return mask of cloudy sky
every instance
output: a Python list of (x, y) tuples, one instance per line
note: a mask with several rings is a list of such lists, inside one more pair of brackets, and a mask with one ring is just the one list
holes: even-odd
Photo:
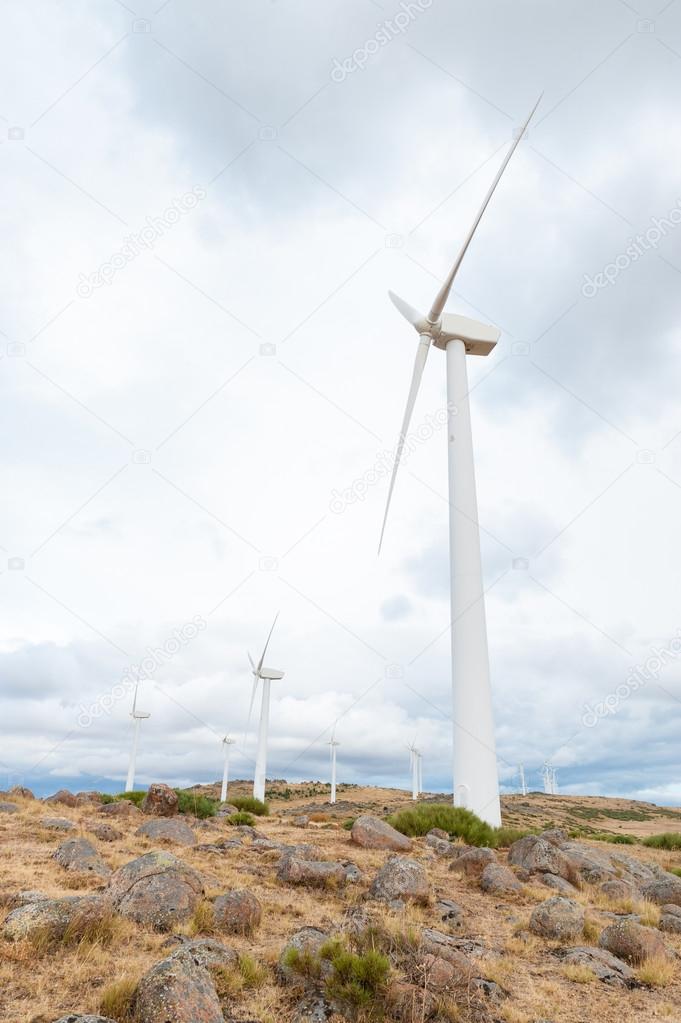
[[(390, 287), (421, 308), (429, 305), (515, 131), (543, 89), (545, 95), (457, 277), (449, 308), (497, 324), (504, 333), (492, 357), (469, 362), (500, 776), (504, 791), (516, 791), (521, 760), (534, 788), (545, 758), (557, 765), (560, 791), (627, 795), (679, 805), (681, 704), (681, 404), (681, 121), (681, 2), (518, 0), (404, 0), (98, 0), (30, 0), (4, 6), (0, 78), (0, 157), (3, 178), (0, 339), (3, 425), (0, 542), (0, 785), (22, 781), (43, 794), (61, 785), (118, 790), (125, 776), (130, 739), (128, 672), (147, 658), (138, 780), (183, 783), (217, 778), (224, 732), (235, 735), (234, 774), (251, 776), (254, 750), (247, 648), (257, 655), (276, 610), (281, 612), (268, 659), (287, 673), (273, 691), (270, 777), (325, 778), (335, 720), (341, 780), (407, 785), (409, 741), (423, 748), (426, 788), (450, 787), (446, 441), (441, 429), (416, 446), (398, 483), (383, 554), (375, 557), (387, 483), (373, 471), (394, 447), (417, 340), (386, 299)], [(413, 422), (416, 430), (445, 405), (444, 359), (432, 353)]]

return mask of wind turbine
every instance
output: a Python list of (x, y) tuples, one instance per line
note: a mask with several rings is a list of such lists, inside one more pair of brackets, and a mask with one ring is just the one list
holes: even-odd
[(408, 748), (410, 755), (410, 766), (412, 789), (412, 799), (417, 801), (420, 792), (419, 783), (419, 765), (420, 753), (413, 742)]
[(524, 765), (521, 763), (519, 766), (519, 772), (520, 780), (521, 792), (523, 796), (527, 796), (527, 788), (524, 769)]
[(422, 769), (423, 764), (422, 763), (423, 759), (420, 751), (417, 751), (417, 781), (418, 795), (422, 794), (423, 790)]
[(270, 630), (261, 656), (257, 666), (249, 652), (248, 656), (254, 678), (249, 713), (250, 720), (259, 680), (263, 683), (258, 739), (253, 791), (254, 798), (264, 801), (265, 793), (267, 758), (267, 744), (269, 720), (270, 696), (271, 681), (283, 679), (284, 671), (264, 667), (264, 659), (278, 617), (278, 613)]
[(131, 716), (133, 720), (133, 741), (130, 758), (125, 790), (127, 792), (133, 791), (135, 778), (136, 762), (138, 748), (140, 721), (150, 718), (150, 713), (137, 711), (137, 700), (139, 684), (139, 679), (137, 679), (135, 686)]
[(222, 741), (224, 758), (223, 776), (220, 801), (224, 804), (227, 800), (228, 785), (229, 775), (229, 764), (231, 747), (236, 741), (229, 736), (225, 736)]
[(329, 740), (331, 767), (331, 784), (330, 801), (331, 805), (336, 803), (336, 779), (337, 775), (336, 766), (336, 749), (340, 744), (335, 738), (335, 728), (330, 741)]
[(451, 643), (453, 706), (453, 803), (470, 809), (493, 826), (500, 826), (501, 820), (480, 547), (466, 360), (466, 354), (486, 356), (493, 350), (501, 333), (498, 329), (464, 316), (443, 312), (454, 281), (477, 228), (497, 186), (538, 105), (539, 99), (510, 147), (465, 238), (451, 270), (425, 316), (390, 291), (390, 299), (405, 319), (419, 332), (419, 342), (391, 478), (379, 545), (380, 552), (395, 482), (430, 344), (445, 351), (448, 407), (448, 445)]

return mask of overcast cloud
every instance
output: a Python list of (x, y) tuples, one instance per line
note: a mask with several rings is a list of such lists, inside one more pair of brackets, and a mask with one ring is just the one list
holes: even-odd
[[(446, 463), (442, 430), (415, 447), (401, 475), (381, 559), (375, 558), (387, 480), (357, 488), (395, 442), (414, 355), (414, 338), (386, 298), (390, 287), (421, 308), (429, 304), (513, 134), (543, 89), (545, 97), (467, 256), (449, 307), (499, 325), (503, 336), (491, 359), (469, 361), (500, 775), (505, 791), (516, 791), (521, 760), (533, 788), (544, 758), (555, 762), (561, 792), (618, 793), (680, 805), (681, 658), (669, 655), (635, 688), (627, 680), (679, 634), (681, 474), (681, 213), (679, 91), (681, 84), (681, 3), (669, 2), (382, 0), (129, 0), (32, 0), (4, 7), (0, 77), (0, 157), (3, 173), (0, 340), (3, 429), (1, 519), (0, 778), (47, 792), (58, 786), (120, 788), (131, 739), (127, 696), (98, 716), (89, 711), (136, 664), (199, 616), (205, 627), (157, 665), (144, 685), (138, 781), (214, 781), (225, 731), (233, 733), (235, 775), (252, 775), (254, 745), (247, 649), (257, 653), (277, 609), (282, 609), (270, 659), (287, 674), (273, 689), (270, 777), (325, 777), (335, 721), (340, 780), (407, 785), (409, 741), (423, 748), (426, 788), (450, 788)], [(436, 350), (428, 363), (414, 426), (445, 406), (444, 362)]]

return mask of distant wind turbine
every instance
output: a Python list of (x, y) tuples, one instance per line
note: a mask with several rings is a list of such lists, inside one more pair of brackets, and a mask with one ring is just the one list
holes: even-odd
[(419, 785), (419, 764), (420, 754), (413, 741), (412, 744), (406, 747), (410, 754), (410, 767), (412, 791), (412, 799), (417, 801), (420, 792)]
[(264, 667), (264, 660), (272, 634), (278, 618), (277, 614), (270, 630), (261, 656), (257, 666), (249, 652), (248, 656), (254, 678), (249, 711), (249, 723), (255, 699), (259, 680), (263, 683), (258, 738), (258, 742), (253, 789), (253, 796), (264, 802), (265, 792), (267, 761), (267, 746), (269, 719), (271, 681), (283, 679), (284, 671)]
[(524, 766), (521, 762), (519, 765), (519, 771), (521, 791), (522, 795), (525, 796), (527, 795), (527, 788), (525, 776)]
[(448, 407), (448, 440), (451, 636), (454, 747), (453, 760), (453, 804), (469, 808), (491, 825), (500, 826), (501, 818), (480, 549), (480, 537), (474, 468), (466, 360), (466, 354), (486, 356), (494, 349), (501, 332), (496, 328), (457, 314), (443, 313), (453, 284), (477, 228), (497, 186), (538, 105), (538, 100), (510, 147), (465, 238), (454, 263), (426, 316), (390, 291), (390, 298), (400, 313), (420, 334), (408, 397), (398, 441), (379, 544), (380, 553), (397, 473), (430, 345), (445, 351)]
[(224, 761), (221, 794), (220, 800), (224, 804), (227, 800), (229, 773), (229, 767), (231, 747), (236, 741), (227, 735), (222, 740)]
[(331, 739), (329, 742), (330, 750), (331, 772), (331, 781), (330, 804), (336, 804), (336, 782), (337, 776), (336, 753), (336, 749), (340, 744), (335, 738), (335, 728)]
[(150, 713), (137, 711), (137, 700), (139, 684), (139, 679), (137, 679), (135, 686), (131, 716), (133, 720), (133, 740), (126, 783), (125, 791), (129, 792), (134, 790), (136, 763), (139, 739), (140, 721), (150, 718)]

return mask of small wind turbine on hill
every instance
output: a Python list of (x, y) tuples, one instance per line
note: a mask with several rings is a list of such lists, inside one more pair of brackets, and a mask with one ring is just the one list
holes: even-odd
[(545, 794), (557, 794), (556, 769), (546, 760), (541, 771)]
[(379, 546), (380, 553), (397, 473), (430, 345), (445, 351), (448, 407), (448, 442), (451, 638), (454, 746), (453, 763), (453, 802), (470, 809), (493, 826), (500, 826), (501, 820), (480, 549), (480, 542), (466, 363), (466, 355), (486, 356), (493, 350), (501, 333), (497, 328), (457, 314), (443, 313), (453, 284), (477, 228), (499, 182), (538, 105), (538, 101), (505, 156), (446, 279), (426, 316), (390, 291), (390, 298), (400, 313), (419, 333), (419, 342), (388, 493)]
[(410, 755), (410, 767), (412, 791), (412, 799), (417, 800), (420, 792), (419, 779), (419, 773), (420, 753), (413, 742), (408, 748)]
[(133, 720), (133, 740), (126, 783), (125, 791), (129, 792), (134, 790), (136, 763), (139, 739), (140, 721), (150, 718), (150, 713), (137, 711), (137, 700), (139, 684), (139, 679), (137, 679), (135, 686), (131, 716)]
[(336, 782), (337, 776), (336, 753), (336, 749), (340, 744), (335, 738), (335, 728), (331, 739), (329, 742), (330, 750), (331, 772), (331, 781), (330, 804), (336, 804)]
[(527, 795), (527, 788), (525, 776), (524, 766), (521, 762), (519, 765), (519, 771), (521, 791), (522, 795), (525, 796)]
[(229, 773), (229, 764), (231, 747), (236, 741), (229, 736), (225, 736), (222, 740), (224, 761), (221, 794), (220, 800), (224, 804), (227, 800)]
[(269, 719), (271, 681), (278, 680), (284, 678), (284, 671), (264, 667), (264, 659), (278, 617), (277, 613), (269, 633), (261, 656), (257, 666), (248, 652), (248, 656), (254, 678), (249, 711), (249, 723), (257, 691), (258, 682), (262, 681), (263, 688), (262, 692), (258, 739), (253, 791), (254, 798), (264, 801), (265, 793), (267, 762), (267, 746)]

